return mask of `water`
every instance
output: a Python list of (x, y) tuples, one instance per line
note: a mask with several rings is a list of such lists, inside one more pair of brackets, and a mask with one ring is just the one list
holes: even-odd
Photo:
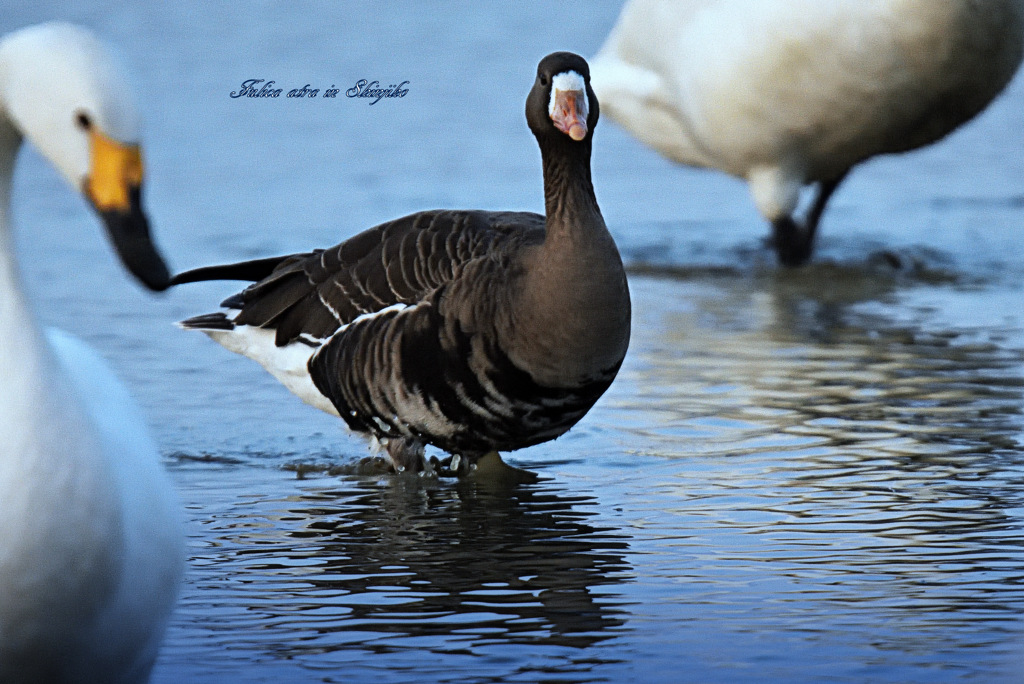
[[(620, 377), (587, 418), (565, 437), (508, 457), (543, 476), (538, 484), (515, 488), (350, 474), (367, 447), (332, 418), (301, 404), (253, 364), (169, 323), (211, 309), (233, 285), (196, 285), (154, 299), (121, 275), (85, 206), (33, 152), (23, 155), (13, 199), (26, 278), (43, 320), (81, 335), (116, 364), (149, 416), (184, 505), (190, 537), (189, 573), (153, 682), (677, 682), (1024, 682), (1024, 331), (1020, 226), (1024, 220), (1024, 83), (1019, 79), (987, 113), (940, 145), (911, 155), (873, 161), (855, 172), (833, 200), (814, 265), (793, 273), (779, 271), (761, 242), (766, 232), (740, 183), (716, 174), (672, 167), (606, 121), (597, 128), (593, 175), (604, 214), (631, 265), (635, 336)], [(432, 206), (541, 210), (539, 157), (521, 112), (537, 59), (556, 48), (593, 54), (615, 19), (618, 3), (535, 4), (498, 9), (480, 4), (405, 3), (380, 11), (374, 3), (249, 5), (246, 9), (92, 2), (62, 12), (54, 6), (7, 8), (0, 31), (59, 15), (96, 27), (123, 47), (138, 74), (146, 118), (147, 199), (161, 243), (176, 268), (326, 246), (379, 221)], [(350, 87), (360, 78), (411, 82), (407, 97), (371, 105), (351, 99), (241, 102), (227, 96), (247, 78), (276, 79), (286, 87)]]

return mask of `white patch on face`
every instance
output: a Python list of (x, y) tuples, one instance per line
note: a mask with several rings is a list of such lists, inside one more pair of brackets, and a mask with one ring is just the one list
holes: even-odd
[[(586, 92), (586, 88), (584, 80), (581, 75), (571, 69), (570, 71), (562, 72), (554, 76), (552, 80), (551, 94), (549, 102), (549, 116), (555, 115), (556, 99), (556, 95), (558, 91), (579, 91)], [(583, 102), (586, 102), (585, 97)]]

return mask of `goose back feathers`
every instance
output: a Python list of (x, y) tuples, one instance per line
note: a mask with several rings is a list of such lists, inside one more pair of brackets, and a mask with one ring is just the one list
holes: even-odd
[[(222, 303), (230, 311), (185, 320), (184, 327), (201, 329), (226, 347), (256, 359), (307, 402), (341, 416), (352, 429), (385, 441), (398, 468), (419, 468), (424, 443), (474, 460), (489, 451), (518, 449), (556, 438), (582, 418), (615, 378), (629, 342), (630, 303), (620, 256), (601, 216), (590, 179), (591, 139), (599, 115), (585, 60), (570, 53), (556, 53), (543, 59), (527, 102), (527, 118), (542, 150), (547, 216), (530, 213), (438, 210), (421, 212), (376, 226), (328, 250), (196, 270), (177, 276), (173, 282), (242, 278), (256, 282)], [(560, 74), (576, 74), (578, 88), (564, 94), (554, 83)]]

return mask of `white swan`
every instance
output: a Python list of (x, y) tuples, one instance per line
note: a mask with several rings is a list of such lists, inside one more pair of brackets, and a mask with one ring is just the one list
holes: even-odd
[(148, 225), (140, 207), (141, 156), (136, 142), (140, 127), (122, 68), (105, 46), (84, 29), (64, 24), (45, 24), (14, 32), (0, 40), (0, 682), (142, 682), (148, 678), (177, 589), (183, 565), (183, 534), (175, 497), (144, 422), (127, 394), (100, 357), (67, 333), (40, 331), (21, 291), (9, 222), (11, 182), (17, 152), (23, 136), (35, 144), (73, 186), (84, 193), (103, 218), (126, 266), (151, 288), (164, 289), (170, 276), (149, 238)]
[[(810, 257), (817, 223), (831, 194), (853, 166), (875, 155), (910, 150), (938, 140), (983, 110), (1011, 79), (1024, 52), (1024, 0), (631, 0), (592, 64), (592, 83), (605, 112), (642, 141), (676, 162), (721, 170), (748, 181), (757, 209), (772, 224), (776, 249), (783, 264), (798, 265)], [(802, 186), (819, 182), (818, 193), (801, 227), (793, 218)]]

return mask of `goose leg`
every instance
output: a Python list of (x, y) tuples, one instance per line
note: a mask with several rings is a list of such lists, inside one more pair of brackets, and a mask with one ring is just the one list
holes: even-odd
[(475, 467), (469, 474), (474, 480), (488, 482), (515, 484), (523, 484), (537, 482), (539, 478), (536, 474), (530, 471), (511, 466), (504, 462), (497, 451), (492, 451), (482, 456), (476, 461)]
[(425, 461), (423, 444), (413, 440), (392, 437), (387, 440), (386, 449), (396, 472), (410, 472), (417, 473), (423, 471), (427, 465)]
[(830, 198), (849, 172), (844, 172), (840, 177), (819, 183), (816, 197), (806, 216), (802, 226), (797, 223), (793, 218), (788, 216), (773, 222), (773, 240), (780, 263), (785, 266), (792, 267), (803, 265), (810, 257), (813, 251), (813, 245), (818, 225)]
[(461, 478), (469, 473), (471, 461), (459, 454), (454, 454), (442, 460), (434, 456), (430, 456), (430, 465), (432, 470), (440, 477), (448, 477)]
[(506, 484), (519, 484), (536, 482), (539, 478), (536, 474), (530, 471), (513, 467), (505, 463), (497, 451), (492, 451), (482, 455), (478, 454), (467, 456), (459, 454), (455, 454), (443, 460), (439, 460), (434, 455), (430, 459), (430, 465), (435, 473), (442, 477), (466, 478), (483, 483)]

